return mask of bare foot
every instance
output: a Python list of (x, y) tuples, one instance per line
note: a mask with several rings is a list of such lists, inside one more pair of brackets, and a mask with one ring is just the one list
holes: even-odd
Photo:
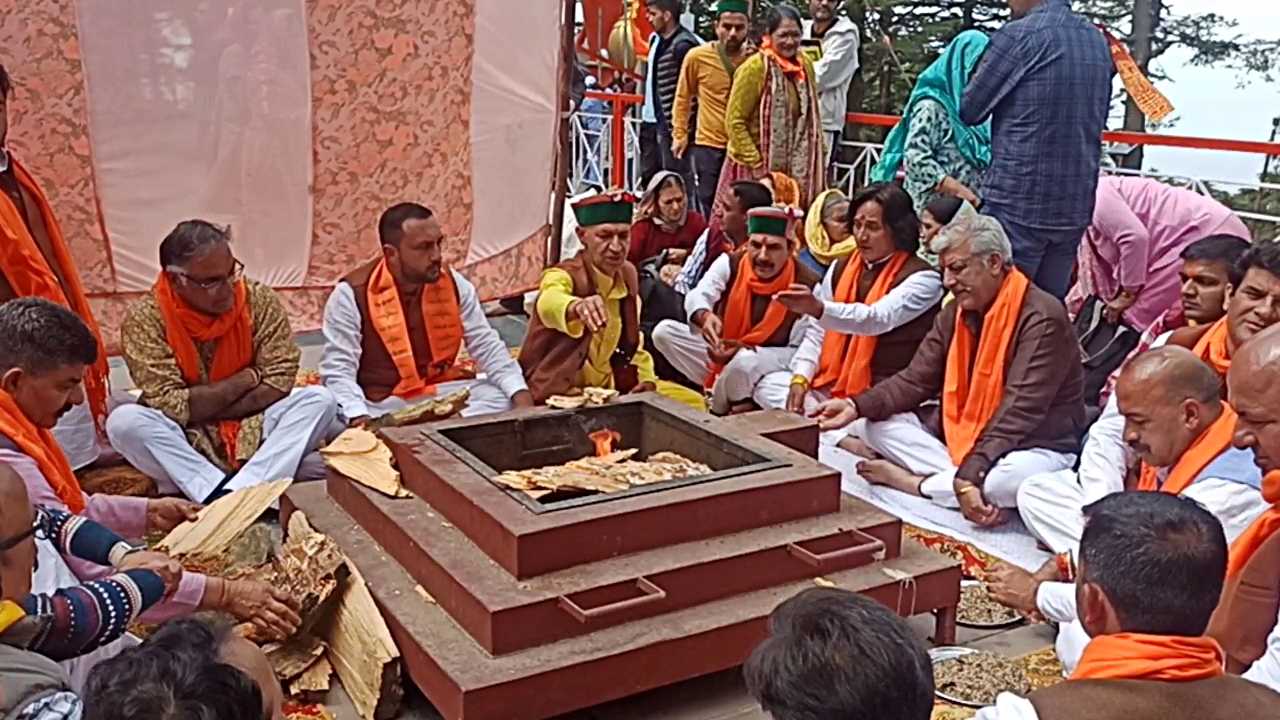
[(859, 474), (868, 482), (874, 485), (880, 485), (890, 487), (915, 496), (921, 496), (920, 487), (925, 478), (900, 467), (889, 461), (881, 459), (859, 463), (856, 468)]
[(880, 459), (880, 456), (873, 450), (861, 439), (851, 436), (846, 436), (839, 441), (837, 446), (856, 456), (869, 460), (873, 460)]

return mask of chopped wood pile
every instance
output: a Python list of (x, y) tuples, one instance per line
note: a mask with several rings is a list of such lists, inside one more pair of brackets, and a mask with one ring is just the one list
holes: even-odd
[(326, 465), (344, 476), (391, 497), (409, 497), (410, 493), (403, 488), (400, 474), (394, 467), (392, 452), (380, 438), (368, 430), (360, 428), (352, 428), (345, 431), (320, 451)]
[(370, 424), (370, 429), (374, 430), (393, 427), (399, 427), (446, 419), (458, 414), (466, 405), (470, 396), (470, 390), (466, 388), (442, 397), (433, 397), (376, 418)]
[(618, 391), (610, 389), (589, 387), (571, 391), (566, 395), (554, 395), (547, 399), (546, 406), (557, 409), (576, 409), (584, 407), (599, 406), (606, 404), (618, 396)]

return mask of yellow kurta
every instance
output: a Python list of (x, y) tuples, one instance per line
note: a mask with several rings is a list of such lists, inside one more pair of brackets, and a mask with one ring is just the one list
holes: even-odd
[[(573, 384), (575, 388), (592, 387), (613, 389), (614, 385), (613, 371), (610, 361), (621, 339), (622, 327), (621, 302), (627, 295), (626, 284), (617, 279), (608, 277), (592, 269), (597, 289), (604, 301), (608, 318), (606, 326), (591, 336), (586, 362), (576, 375)], [(574, 338), (581, 338), (586, 329), (582, 322), (568, 317), (568, 308), (578, 297), (573, 294), (573, 281), (567, 272), (553, 268), (544, 272), (536, 305), (537, 316), (545, 326)], [(641, 344), (632, 360), (638, 371), (638, 378), (641, 383), (653, 383), (661, 394), (700, 410), (705, 410), (705, 402), (700, 394), (674, 383), (659, 380), (656, 375), (652, 356), (644, 349), (642, 335)]]
[[(728, 141), (725, 119), (731, 90), (732, 79), (714, 43), (691, 49), (684, 60), (673, 107), (672, 134), (676, 142), (687, 143), (689, 119), (694, 97), (698, 102), (696, 144), (701, 146), (722, 149), (726, 148)], [(736, 68), (742, 65), (747, 56), (741, 54), (736, 58), (729, 59)]]

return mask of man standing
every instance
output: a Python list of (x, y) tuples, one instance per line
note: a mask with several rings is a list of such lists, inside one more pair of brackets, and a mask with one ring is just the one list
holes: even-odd
[[(682, 161), (687, 150), (695, 178), (697, 209), (706, 217), (712, 217), (715, 193), (726, 154), (727, 140), (725, 117), (734, 72), (748, 57), (743, 51), (749, 26), (749, 7), (746, 0), (722, 0), (717, 4), (716, 42), (691, 49), (683, 64), (675, 97), (672, 118), (672, 155)], [(696, 99), (697, 110), (695, 143), (689, 148), (689, 121), (693, 104)]]
[(702, 43), (699, 38), (679, 23), (682, 10), (681, 0), (646, 0), (648, 18), (655, 32), (655, 45), (651, 53), (651, 61), (646, 71), (645, 88), (646, 105), (651, 105), (653, 111), (660, 165), (651, 172), (643, 171), (642, 185), (647, 187), (652, 176), (660, 170), (669, 170), (680, 174), (685, 181), (685, 188), (695, 187), (689, 163), (673, 156), (673, 123), (675, 100), (681, 72), (687, 53)]
[[(325, 345), (318, 369), (324, 384), (336, 395), (343, 419), (351, 426), (363, 426), (376, 417), (432, 395), (444, 396), (467, 387), (471, 394), (462, 415), (479, 415), (534, 405), (519, 368), (496, 331), (489, 324), (471, 282), (443, 264), (444, 232), (430, 210), (418, 204), (401, 203), (386, 210), (378, 223), (382, 254), (349, 274), (336, 286), (326, 306), (323, 323)], [(458, 367), (458, 356), (464, 345), (487, 379), (480, 380)]]
[(983, 212), (1000, 220), (1011, 240), (1016, 265), (1038, 286), (1061, 300), (1069, 290), (1077, 249), (1093, 215), (1101, 159), (1102, 135), (1110, 105), (1114, 69), (1106, 39), (1089, 21), (1071, 10), (1069, 0), (1007, 0), (1015, 18), (995, 33), (961, 101), (961, 120), (972, 127), (992, 120), (992, 161), (984, 180)]
[(811, 22), (807, 23), (806, 39), (820, 43), (820, 57), (814, 61), (815, 83), (819, 92), (820, 115), (828, 149), (828, 165), (834, 159), (842, 137), (848, 111), (848, 92), (859, 66), (860, 31), (850, 18), (843, 14), (843, 0), (810, 0)]
[(73, 469), (81, 469), (99, 458), (99, 431), (105, 419), (109, 372), (105, 350), (72, 257), (58, 222), (46, 197), (32, 176), (7, 147), (7, 104), (12, 88), (11, 78), (0, 64), (0, 303), (18, 297), (40, 297), (72, 309), (86, 324), (100, 345), (97, 360), (86, 370), (85, 383), (86, 402), (65, 415), (54, 430), (54, 436), (66, 452)]
[(156, 479), (162, 490), (178, 491), (199, 502), (208, 502), (228, 492), (286, 478), (297, 478), (302, 459), (315, 451), (338, 412), (334, 394), (325, 387), (295, 388), (301, 353), (290, 327), (288, 315), (272, 289), (242, 276), (243, 266), (231, 252), (229, 230), (201, 220), (181, 222), (159, 245), (161, 273), (152, 291), (137, 301), (128, 311), (122, 329), (123, 353), (131, 375), (141, 391), (138, 403), (119, 406), (108, 419), (107, 430), (114, 447), (137, 469)]
[[(823, 402), (815, 412), (822, 430), (842, 429), (863, 416), (868, 420), (862, 441), (883, 459), (861, 463), (857, 468), (864, 478), (960, 511), (970, 521), (988, 528), (1009, 521), (1019, 485), (1030, 475), (1072, 467), (1084, 427), (1083, 372), (1078, 342), (1062, 303), (1034, 285), (1012, 265), (1009, 242), (996, 219), (978, 216), (947, 225), (932, 242), (944, 271), (943, 284), (955, 297), (943, 310), (906, 369), (854, 397)], [(927, 403), (941, 395), (941, 423)]]
[(777, 207), (754, 208), (748, 215), (748, 240), (744, 250), (719, 257), (684, 302), (689, 324), (666, 319), (654, 329), (653, 344), (684, 376), (711, 391), (711, 412), (722, 415), (751, 400), (757, 383), (771, 372), (788, 370), (794, 375), (812, 378), (817, 360), (795, 357), (815, 319), (787, 309), (774, 296), (797, 285), (811, 289), (822, 279), (816, 272), (796, 260), (792, 252), (793, 211)]

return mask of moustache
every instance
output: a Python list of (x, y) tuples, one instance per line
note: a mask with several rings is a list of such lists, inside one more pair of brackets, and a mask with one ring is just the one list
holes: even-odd
[(1148, 444), (1140, 442), (1129, 442), (1127, 444), (1131, 450), (1138, 454), (1143, 455), (1149, 454), (1151, 449)]

